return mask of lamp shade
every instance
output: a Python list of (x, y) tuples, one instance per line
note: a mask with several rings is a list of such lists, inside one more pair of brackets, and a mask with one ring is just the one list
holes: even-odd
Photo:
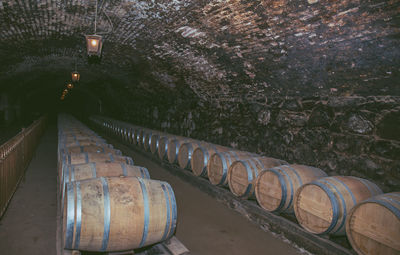
[(96, 56), (100, 58), (101, 57), (102, 47), (102, 36), (98, 35), (86, 35), (85, 38), (86, 36), (87, 53), (89, 57)]
[(72, 82), (79, 82), (80, 78), (80, 73), (76, 71), (75, 71), (71, 73), (71, 78)]

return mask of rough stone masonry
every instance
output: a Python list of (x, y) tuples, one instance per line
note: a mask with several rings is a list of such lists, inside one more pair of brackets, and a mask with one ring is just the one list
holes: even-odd
[(212, 0), (187, 1), (183, 0), (138, 1), (118, 0), (98, 0), (98, 30), (105, 38), (102, 65), (89, 67), (84, 57), (84, 34), (93, 33), (94, 8), (95, 0), (51, 0), (35, 1), (7, 0), (0, 3), (0, 91), (6, 91), (13, 98), (23, 97), (27, 109), (38, 107), (49, 108), (45, 103), (35, 101), (42, 94), (57, 96), (76, 61), (82, 76), (82, 82), (69, 102), (71, 108), (85, 115), (96, 111), (99, 100), (103, 103), (103, 110), (106, 114), (142, 125), (280, 158), (288, 161), (321, 167), (330, 174), (363, 176), (376, 182), (386, 191), (400, 190), (400, 141), (398, 129), (400, 122), (400, 2), (395, 0), (370, 1), (286, 0), (234, 0), (230, 1)]

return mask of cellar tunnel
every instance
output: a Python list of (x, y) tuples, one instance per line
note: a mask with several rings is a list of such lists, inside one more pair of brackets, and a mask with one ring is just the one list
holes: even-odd
[[(399, 3), (395, 1), (342, 1), (335, 3), (327, 1), (124, 1), (98, 1), (98, 18), (97, 31), (104, 36), (103, 56), (100, 64), (89, 65), (87, 61), (84, 35), (93, 33), (95, 1), (49, 1), (40, 2), (2, 1), (0, 8), (1, 25), (0, 30), (0, 81), (2, 94), (10, 98), (10, 104), (21, 104), (21, 111), (26, 115), (38, 112), (63, 110), (87, 116), (99, 113), (101, 104), (102, 114), (151, 128), (281, 158), (288, 161), (315, 165), (333, 174), (352, 174), (375, 179), (387, 192), (399, 188), (399, 137), (397, 129), (399, 122), (399, 54)], [(76, 65), (82, 80), (62, 103), (59, 98)]]
[[(282, 0), (235, 0), (231, 1), (211, 0), (188, 1), (182, 0), (137, 1), (125, 0), (44, 0), (38, 1), (6, 0), (0, 2), (0, 123), (4, 141), (10, 133), (6, 130), (25, 127), (43, 114), (55, 115), (62, 112), (71, 114), (83, 121), (94, 115), (105, 116), (140, 126), (173, 134), (188, 137), (284, 160), (288, 162), (313, 166), (323, 169), (329, 176), (348, 175), (364, 178), (374, 182), (385, 192), (400, 191), (400, 2), (395, 0), (372, 1)], [(103, 36), (104, 43), (100, 63), (88, 63), (85, 35), (94, 33), (95, 13), (97, 9), (97, 33)], [(61, 101), (60, 97), (75, 69), (81, 74), (80, 80)]]

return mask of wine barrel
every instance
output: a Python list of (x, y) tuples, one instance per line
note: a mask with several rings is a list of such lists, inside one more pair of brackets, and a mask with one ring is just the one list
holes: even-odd
[(154, 154), (158, 152), (159, 140), (161, 137), (161, 135), (157, 133), (158, 134), (152, 134), (150, 141), (150, 150), (152, 154)]
[(227, 178), (229, 187), (231, 191), (235, 196), (245, 199), (254, 198), (255, 181), (260, 172), (265, 169), (285, 164), (289, 164), (282, 160), (277, 159), (268, 157), (252, 157), (247, 159), (235, 161), (228, 170)]
[(100, 162), (111, 163), (109, 162), (125, 163), (129, 165), (134, 165), (132, 158), (123, 156), (117, 156), (110, 153), (91, 153), (86, 152), (82, 153), (76, 153), (64, 154), (59, 158), (61, 159), (59, 163), (59, 176), (60, 182), (61, 184), (61, 179), (64, 174), (65, 170), (65, 169), (68, 165), (75, 164), (82, 164), (94, 162)]
[[(63, 173), (63, 169), (65, 165), (72, 164), (81, 164), (93, 162), (119, 162), (126, 163), (131, 165), (135, 165), (133, 161), (130, 157), (126, 157), (117, 155), (113, 155), (112, 153), (96, 153), (85, 152), (81, 153), (78, 153), (60, 154), (59, 159), (59, 174)], [(62, 176), (61, 174), (60, 177)]]
[(211, 155), (208, 163), (207, 170), (208, 178), (213, 185), (226, 186), (228, 185), (227, 174), (228, 174), (228, 170), (233, 162), (238, 160), (245, 159), (252, 157), (259, 157), (259, 155), (244, 151), (227, 151), (225, 152), (218, 152)]
[(131, 126), (128, 132), (128, 143), (135, 145), (137, 144), (137, 127), (135, 126)]
[(177, 137), (174, 139), (169, 139), (168, 144), (168, 149), (167, 156), (169, 163), (170, 163), (172, 164), (177, 163), (178, 154), (180, 147), (183, 143), (189, 142), (193, 142), (194, 140), (189, 138), (181, 137)]
[(175, 197), (171, 186), (165, 182), (134, 177), (101, 177), (99, 178), (73, 182), (67, 184), (64, 203), (63, 224), (63, 245), (65, 249), (81, 250), (99, 252), (108, 252), (126, 250), (131, 250), (166, 240), (174, 234), (177, 218), (177, 210)]
[(121, 151), (116, 149), (112, 149), (107, 147), (104, 147), (96, 145), (87, 145), (85, 146), (78, 146), (63, 148), (62, 147), (60, 153), (81, 153), (85, 152), (94, 153), (111, 153), (115, 155), (122, 155)]
[(130, 137), (131, 127), (129, 126), (125, 126), (124, 129), (123, 135), (123, 139), (126, 143), (130, 143)]
[(191, 169), (191, 160), (194, 150), (198, 148), (200, 146), (208, 143), (200, 141), (194, 141), (190, 142), (184, 143), (180, 146), (177, 159), (178, 163), (179, 166), (183, 169)]
[(295, 194), (294, 201), (294, 211), (299, 224), (309, 231), (315, 234), (345, 235), (345, 222), (347, 213), (358, 203), (368, 198), (383, 193), (374, 183), (367, 180), (350, 176), (335, 176), (322, 178), (301, 186)]
[(294, 165), (284, 165), (268, 169), (260, 173), (256, 180), (255, 187), (255, 193), (258, 204), (266, 211), (275, 212), (282, 212), (293, 213), (293, 200), (295, 193), (302, 185), (327, 176), (325, 172), (318, 168), (302, 165), (292, 164)]
[(70, 143), (76, 141), (87, 140), (91, 140), (99, 142), (103, 142), (104, 144), (106, 141), (104, 139), (97, 136), (91, 135), (75, 135), (71, 136), (63, 136), (58, 138), (58, 141), (64, 143)]
[(346, 220), (346, 231), (348, 239), (356, 252), (361, 255), (391, 255), (400, 254), (400, 192), (393, 192), (380, 195), (370, 198), (356, 205), (350, 212)]
[(133, 177), (140, 177), (146, 179), (151, 179), (148, 171), (146, 167), (138, 166), (128, 165), (124, 163), (116, 163), (90, 162), (92, 163), (81, 164), (67, 165), (64, 169), (63, 175), (61, 179), (60, 186), (60, 190), (62, 197), (63, 202), (65, 188), (67, 183), (75, 181), (81, 181), (87, 179), (102, 177), (116, 177), (120, 176)]
[(145, 128), (140, 128), (138, 139), (138, 145), (139, 147), (143, 147), (146, 133), (150, 131), (149, 130)]
[(202, 145), (195, 149), (194, 150), (191, 159), (191, 168), (194, 175), (203, 177), (207, 177), (207, 167), (209, 159), (211, 155), (217, 152), (229, 151), (231, 148), (221, 146), (209, 143), (207, 143)]
[(109, 147), (109, 148), (113, 148), (113, 146), (102, 141), (95, 140), (91, 139), (87, 139), (85, 140), (79, 140), (67, 142), (63, 141), (59, 141), (60, 148), (61, 147), (65, 147), (82, 146), (93, 145)]
[(170, 139), (174, 139), (176, 137), (172, 135), (165, 135), (167, 136), (162, 136), (159, 140), (158, 151), (158, 155), (161, 160), (163, 160), (167, 157), (168, 149), (168, 144)]
[(145, 151), (149, 151), (150, 150), (151, 142), (151, 138), (153, 134), (157, 133), (159, 133), (152, 130), (147, 130), (149, 131), (145, 132), (143, 139), (143, 147)]

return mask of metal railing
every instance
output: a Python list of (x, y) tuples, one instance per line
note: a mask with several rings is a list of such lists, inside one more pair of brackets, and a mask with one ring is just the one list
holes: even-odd
[(27, 167), (34, 154), (35, 150), (44, 131), (46, 126), (46, 117), (44, 116), (33, 122), (28, 128), (23, 129), (16, 135), (0, 146), (0, 219), (5, 211), (24, 174)]

